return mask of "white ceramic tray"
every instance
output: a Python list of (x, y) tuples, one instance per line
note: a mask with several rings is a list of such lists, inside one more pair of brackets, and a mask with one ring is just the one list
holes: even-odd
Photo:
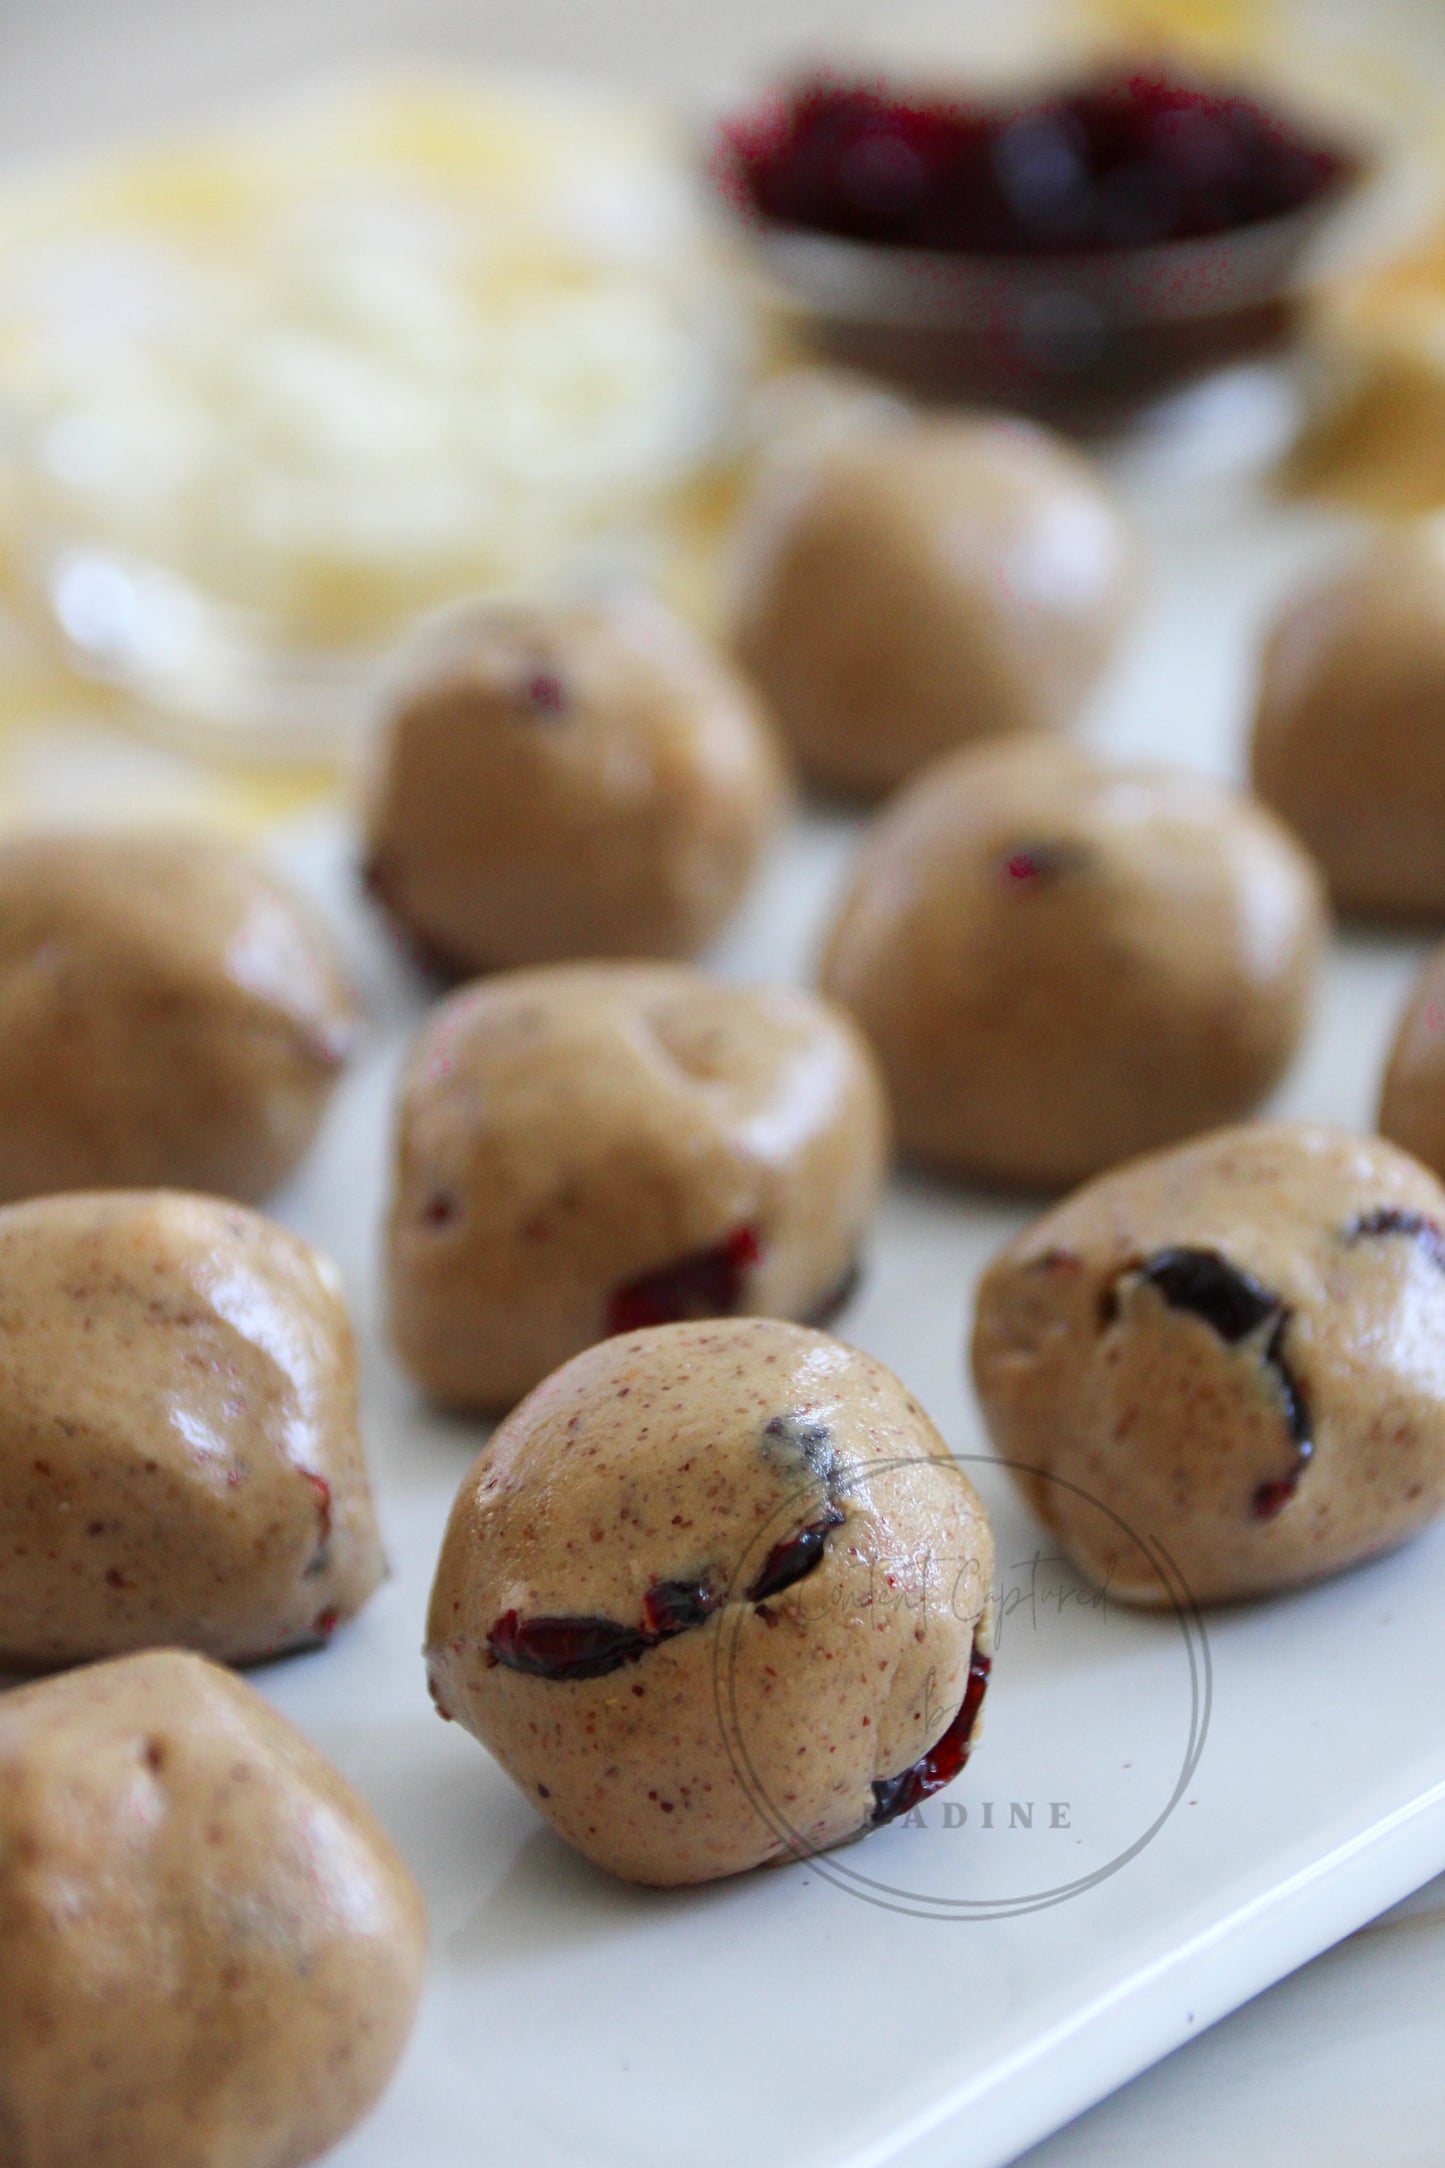
[[(374, 1021), (372, 1039), (313, 1160), (278, 1210), (339, 1259), (363, 1330), (365, 1424), (395, 1578), (332, 1648), (255, 1675), (371, 1799), (421, 1878), (434, 1931), (429, 1988), (414, 2045), (377, 2117), (335, 2155), (336, 2168), (466, 2168), (504, 2160), (535, 2168), (944, 2168), (997, 2164), (1445, 1866), (1444, 1532), (1322, 1588), (1208, 1619), (1205, 1633), (1091, 1602), (993, 1469), (973, 1467), (998, 1531), (1004, 1622), (984, 1733), (970, 1768), (950, 1793), (844, 1854), (692, 1892), (659, 1894), (619, 1886), (568, 1853), (471, 1738), (433, 1716), (419, 1658), (425, 1599), (447, 1507), (483, 1433), (428, 1412), (390, 1363), (378, 1332), (377, 1248), (394, 1069), (425, 996), (353, 896), (341, 821), (285, 836), (281, 852), (348, 924)], [(1223, 386), (1173, 435), (1136, 449), (1119, 471), (1144, 531), (1151, 588), (1137, 640), (1099, 705), (1103, 743), (1228, 772), (1237, 766), (1255, 624), (1295, 570), (1337, 546), (1338, 522), (1266, 503), (1251, 464), (1276, 415), (1273, 391)], [(966, 1319), (976, 1273), (1030, 1210), (906, 1178), (893, 1185), (861, 1290), (838, 1329), (899, 1369), (961, 1454), (988, 1450), (962, 1370)], [(1278, 1106), (1362, 1125), (1419, 944), (1351, 936), (1337, 947), (1318, 1026)], [(813, 815), (792, 836), (717, 961), (731, 975), (803, 975), (855, 832), (846, 820)]]

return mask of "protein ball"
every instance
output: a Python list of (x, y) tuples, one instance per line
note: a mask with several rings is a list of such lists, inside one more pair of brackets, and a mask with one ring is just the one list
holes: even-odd
[(159, 1644), (179, 1643), (237, 1663), (320, 1642), (366, 1602), (385, 1571), (356, 1419), (356, 1365), (350, 1329), (332, 1269), (295, 1236), (235, 1204), (169, 1192), (64, 1195), (0, 1209), (0, 1669), (39, 1670)]
[(403, 1078), (388, 1249), (392, 1338), (411, 1373), (438, 1400), (463, 1407), (508, 1407), (559, 1363), (609, 1332), (742, 1311), (821, 1320), (845, 1300), (885, 1176), (888, 1152), (884, 1095), (871, 1054), (850, 1019), (806, 991), (725, 986), (683, 967), (596, 964), (514, 973), (453, 996), (423, 1029)]
[(456, 977), (528, 963), (598, 956), (688, 957), (705, 948), (732, 915), (785, 811), (788, 788), (776, 743), (753, 695), (727, 664), (655, 605), (634, 599), (606, 605), (497, 607), (473, 612), (452, 629), (396, 703), (379, 749), (367, 810), (367, 879), (374, 893), (425, 957)]
[(1086, 1186), (1001, 1253), (978, 1290), (973, 1372), (990, 1432), (1002, 1458), (1038, 1473), (1018, 1477), (1033, 1508), (1083, 1569), (1125, 1602), (1221, 1601), (1273, 1591), (1345, 1568), (1416, 1533), (1445, 1506), (1445, 1190), (1419, 1165), (1386, 1143), (1306, 1125), (1264, 1125), (1227, 1130), (1125, 1167)]
[(1038, 741), (972, 749), (926, 772), (884, 814), (867, 841), (825, 948), (821, 983), (858, 1018), (884, 1065), (902, 1148), (947, 1173), (1032, 1188), (1064, 1187), (1127, 1156), (1240, 1117), (1263, 1099), (1288, 1067), (1308, 1018), (1327, 925), (1320, 880), (1304, 854), (1272, 816), (1223, 785), (1185, 773), (1108, 767), (1075, 746)]
[(280, 1184), (308, 1150), (356, 1033), (354, 999), (329, 934), (317, 915), (250, 857), (214, 834), (149, 832), (21, 834), (0, 844), (0, 1200), (85, 1188), (169, 1185), (258, 1201)]
[(388, 2081), (413, 2026), (426, 1938), (421, 1899), (406, 1869), (363, 1803), (310, 1745), (245, 1685), (197, 1657), (167, 1650), (90, 1667), (0, 1698), (0, 2159), (21, 2168), (299, 2168), (329, 2149), (369, 2111)]
[(772, 1320), (666, 1326), (614, 1339), (577, 1356), (510, 1415), (464, 1482), (449, 1523), (431, 1599), (426, 1657), (434, 1700), (482, 1741), (556, 1830), (592, 1861), (629, 1880), (660, 1885), (705, 1881), (835, 1845), (894, 1818), (951, 1780), (967, 1759), (988, 1674), (992, 1541), (981, 1504), (921, 1409), (889, 1370), (822, 1334)]
[(1088, 461), (1034, 424), (994, 418), (950, 417), (863, 428), (765, 481), (744, 520), (734, 641), (808, 777), (824, 788), (867, 797), (889, 790), (931, 759), (973, 739), (1066, 726), (1073, 721), (1111, 654), (1124, 622), (1132, 579), (1132, 547), (1121, 515)]
[(1445, 949), (1442, 945), (1428, 957), (1402, 1017), (1391, 1050), (1383, 1085), (1378, 1121), (1381, 1133), (1416, 1157), (1438, 1176), (1445, 1176)]
[(1426, 521), (1386, 532), (1360, 560), (1290, 599), (1276, 621), (1265, 649), (1254, 727), (1252, 760), (1255, 789), (1288, 821), (1323, 865), (1336, 904), (1346, 912), (1445, 919), (1445, 522)]

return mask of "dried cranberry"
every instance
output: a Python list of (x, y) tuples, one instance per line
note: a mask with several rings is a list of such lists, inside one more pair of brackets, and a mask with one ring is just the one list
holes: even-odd
[(903, 1814), (951, 1782), (965, 1767), (991, 1670), (991, 1660), (974, 1642), (965, 1694), (958, 1713), (942, 1735), (918, 1762), (900, 1775), (873, 1783), (874, 1804), (869, 1827), (879, 1827)]
[(496, 1621), (488, 1635), (488, 1646), (497, 1662), (513, 1670), (552, 1680), (583, 1680), (602, 1676), (638, 1659), (654, 1645), (653, 1637), (644, 1631), (601, 1617), (545, 1616), (523, 1620), (516, 1611), (509, 1611)]
[(1001, 861), (998, 877), (1002, 886), (1009, 891), (1033, 891), (1052, 886), (1059, 881), (1082, 870), (1089, 855), (1081, 846), (1066, 842), (1048, 842), (1040, 841), (1019, 846), (1009, 852)]
[(655, 1643), (701, 1624), (716, 1606), (717, 1598), (706, 1581), (668, 1581), (655, 1584), (644, 1595), (642, 1609), (645, 1630)]
[(656, 1582), (642, 1597), (643, 1625), (631, 1627), (597, 1616), (544, 1616), (525, 1620), (514, 1610), (497, 1619), (487, 1637), (493, 1660), (511, 1669), (555, 1681), (582, 1680), (600, 1677), (635, 1662), (654, 1647), (702, 1624), (720, 1600), (706, 1579)]
[(532, 711), (539, 714), (560, 715), (569, 705), (567, 690), (560, 676), (552, 671), (540, 670), (531, 677), (526, 686), (526, 701)]
[(1231, 1264), (1216, 1251), (1181, 1247), (1157, 1252), (1139, 1268), (1139, 1277), (1158, 1290), (1170, 1307), (1190, 1311), (1209, 1325), (1227, 1344), (1237, 1344), (1280, 1308), (1280, 1299), (1263, 1287), (1254, 1277)]
[(757, 1576), (747, 1591), (747, 1600), (755, 1605), (779, 1594), (811, 1573), (822, 1560), (829, 1531), (844, 1523), (845, 1513), (833, 1505), (822, 1517), (771, 1548)]
[(721, 1243), (644, 1274), (614, 1291), (607, 1305), (607, 1331), (616, 1334), (658, 1325), (735, 1314), (742, 1300), (747, 1272), (758, 1263), (761, 1253), (757, 1231), (747, 1225), (733, 1231)]
[(855, 1259), (811, 1309), (804, 1322), (816, 1329), (825, 1328), (833, 1322), (853, 1298), (863, 1277), (861, 1263)]
[(1280, 1512), (1294, 1494), (1313, 1454), (1312, 1428), (1309, 1409), (1302, 1387), (1285, 1359), (1284, 1341), (1291, 1315), (1287, 1310), (1282, 1312), (1265, 1348), (1265, 1360), (1273, 1370), (1284, 1403), (1287, 1424), (1295, 1450), (1294, 1466), (1284, 1477), (1260, 1484), (1253, 1495), (1251, 1511), (1256, 1520), (1270, 1520)]
[(319, 1539), (323, 1547), (328, 1541), (332, 1531), (332, 1493), (330, 1484), (325, 1478), (311, 1471), (303, 1470), (303, 1475), (315, 1494), (320, 1527)]
[(952, 252), (1004, 255), (1082, 253), (1214, 236), (1301, 209), (1356, 175), (1359, 161), (1341, 149), (1307, 139), (1281, 117), (1236, 90), (1172, 82), (1147, 74), (1115, 72), (1049, 100), (992, 104), (896, 96), (883, 87), (818, 77), (730, 123), (720, 144), (719, 171), (743, 207), (766, 220), (868, 242)]
[(1421, 1213), (1397, 1207), (1380, 1207), (1357, 1218), (1346, 1231), (1346, 1240), (1352, 1242), (1367, 1238), (1402, 1236), (1416, 1241), (1434, 1265), (1445, 1271), (1445, 1232), (1436, 1221)]
[[(1307, 1398), (1285, 1355), (1285, 1342), (1293, 1313), (1276, 1294), (1212, 1249), (1180, 1247), (1156, 1252), (1137, 1269), (1137, 1277), (1155, 1288), (1169, 1306), (1198, 1316), (1229, 1346), (1239, 1345), (1271, 1318), (1275, 1319), (1261, 1356), (1273, 1376), (1294, 1450), (1294, 1464), (1285, 1476), (1259, 1484), (1252, 1495), (1250, 1509), (1254, 1520), (1275, 1518), (1294, 1494), (1313, 1453), (1312, 1423)], [(1117, 1291), (1111, 1288), (1105, 1304), (1105, 1324), (1117, 1319)]]

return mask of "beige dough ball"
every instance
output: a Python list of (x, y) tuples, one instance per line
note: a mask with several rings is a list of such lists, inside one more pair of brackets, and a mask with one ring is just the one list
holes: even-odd
[(872, 1056), (850, 1019), (806, 991), (725, 986), (685, 967), (599, 964), (521, 971), (459, 993), (434, 1014), (415, 1046), (402, 1083), (389, 1254), (392, 1337), (412, 1375), (439, 1400), (465, 1407), (508, 1407), (559, 1363), (611, 1331), (734, 1312), (821, 1319), (845, 1300), (887, 1170), (885, 1099)]
[(914, 1399), (881, 1364), (816, 1332), (770, 1320), (667, 1325), (609, 1341), (573, 1359), (510, 1415), (463, 1484), (448, 1526), (431, 1600), (426, 1657), (436, 1705), (479, 1737), (548, 1821), (585, 1856), (628, 1880), (661, 1885), (705, 1881), (844, 1842), (903, 1813), (957, 1774), (971, 1746), (988, 1671), (992, 1540), (980, 1502)]
[(1424, 522), (1385, 534), (1363, 560), (1293, 599), (1279, 616), (1265, 650), (1254, 728), (1252, 763), (1255, 788), (1293, 827), (1322, 864), (1336, 904), (1345, 912), (1445, 919), (1445, 524)]
[(29, 833), (0, 843), (0, 1201), (70, 1189), (168, 1185), (257, 1200), (279, 1185), (308, 1149), (355, 1036), (354, 999), (328, 933), (311, 909), (244, 853), (217, 836), (199, 832)]
[(1399, 1025), (1388, 1061), (1377, 1123), (1382, 1134), (1417, 1158), (1437, 1175), (1445, 1176), (1445, 946), (1441, 946), (1427, 960)]
[(886, 792), (934, 757), (973, 739), (1068, 726), (1099, 676), (1123, 625), (1131, 582), (1132, 550), (1122, 518), (1089, 462), (1031, 423), (955, 417), (863, 431), (823, 451), (809, 464), (766, 480), (744, 524), (735, 642), (809, 778), (827, 788), (860, 796)]
[(197, 1657), (167, 1650), (91, 1667), (0, 1698), (0, 2158), (11, 2168), (299, 2168), (329, 2149), (369, 2111), (387, 2083), (412, 2027), (421, 1984), (426, 1930), (419, 1891), (371, 1813), (307, 1741), (242, 1683)]
[(1181, 773), (1108, 767), (1068, 744), (1036, 741), (966, 751), (921, 776), (883, 816), (866, 844), (826, 947), (821, 983), (858, 1018), (884, 1063), (902, 1147), (946, 1172), (1027, 1187), (1065, 1186), (1126, 1156), (1244, 1114), (1263, 1098), (1290, 1063), (1308, 1016), (1325, 929), (1320, 882), (1308, 860), (1270, 815), (1217, 783)]
[(733, 914), (785, 809), (788, 792), (777, 744), (751, 692), (726, 664), (659, 608), (635, 599), (611, 605), (480, 609), (453, 628), (395, 707), (378, 754), (367, 810), (367, 879), (374, 893), (426, 957), (457, 977), (520, 964), (596, 956), (687, 957), (705, 948)]
[(350, 1330), (332, 1270), (294, 1236), (243, 1208), (207, 1198), (152, 1192), (66, 1195), (0, 1209), (0, 1670), (39, 1670), (154, 1645), (180, 1643), (237, 1663), (320, 1642), (366, 1602), (385, 1571), (357, 1426), (355, 1361)]
[(1445, 1507), (1445, 1192), (1421, 1167), (1386, 1143), (1301, 1124), (1230, 1129), (1129, 1165), (1086, 1186), (1001, 1253), (980, 1284), (973, 1341), (973, 1373), (990, 1432), (1002, 1458), (1042, 1473), (1019, 1478), (1029, 1502), (1078, 1563), (1120, 1599), (1153, 1606), (1170, 1600), (1223, 1601), (1279, 1589), (1342, 1569), (1415, 1533)]

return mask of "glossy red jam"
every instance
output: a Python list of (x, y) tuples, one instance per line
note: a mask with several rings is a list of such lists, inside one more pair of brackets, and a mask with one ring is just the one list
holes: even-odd
[(1293, 124), (1235, 89), (1180, 83), (1145, 73), (1119, 73), (1034, 104), (991, 104), (909, 98), (886, 88), (819, 77), (729, 123), (720, 149), (720, 177), (741, 208), (774, 223), (867, 242), (954, 253), (1010, 256), (1099, 252), (1217, 236), (1303, 208), (1357, 174), (1357, 161), (1340, 149), (1308, 139)]

